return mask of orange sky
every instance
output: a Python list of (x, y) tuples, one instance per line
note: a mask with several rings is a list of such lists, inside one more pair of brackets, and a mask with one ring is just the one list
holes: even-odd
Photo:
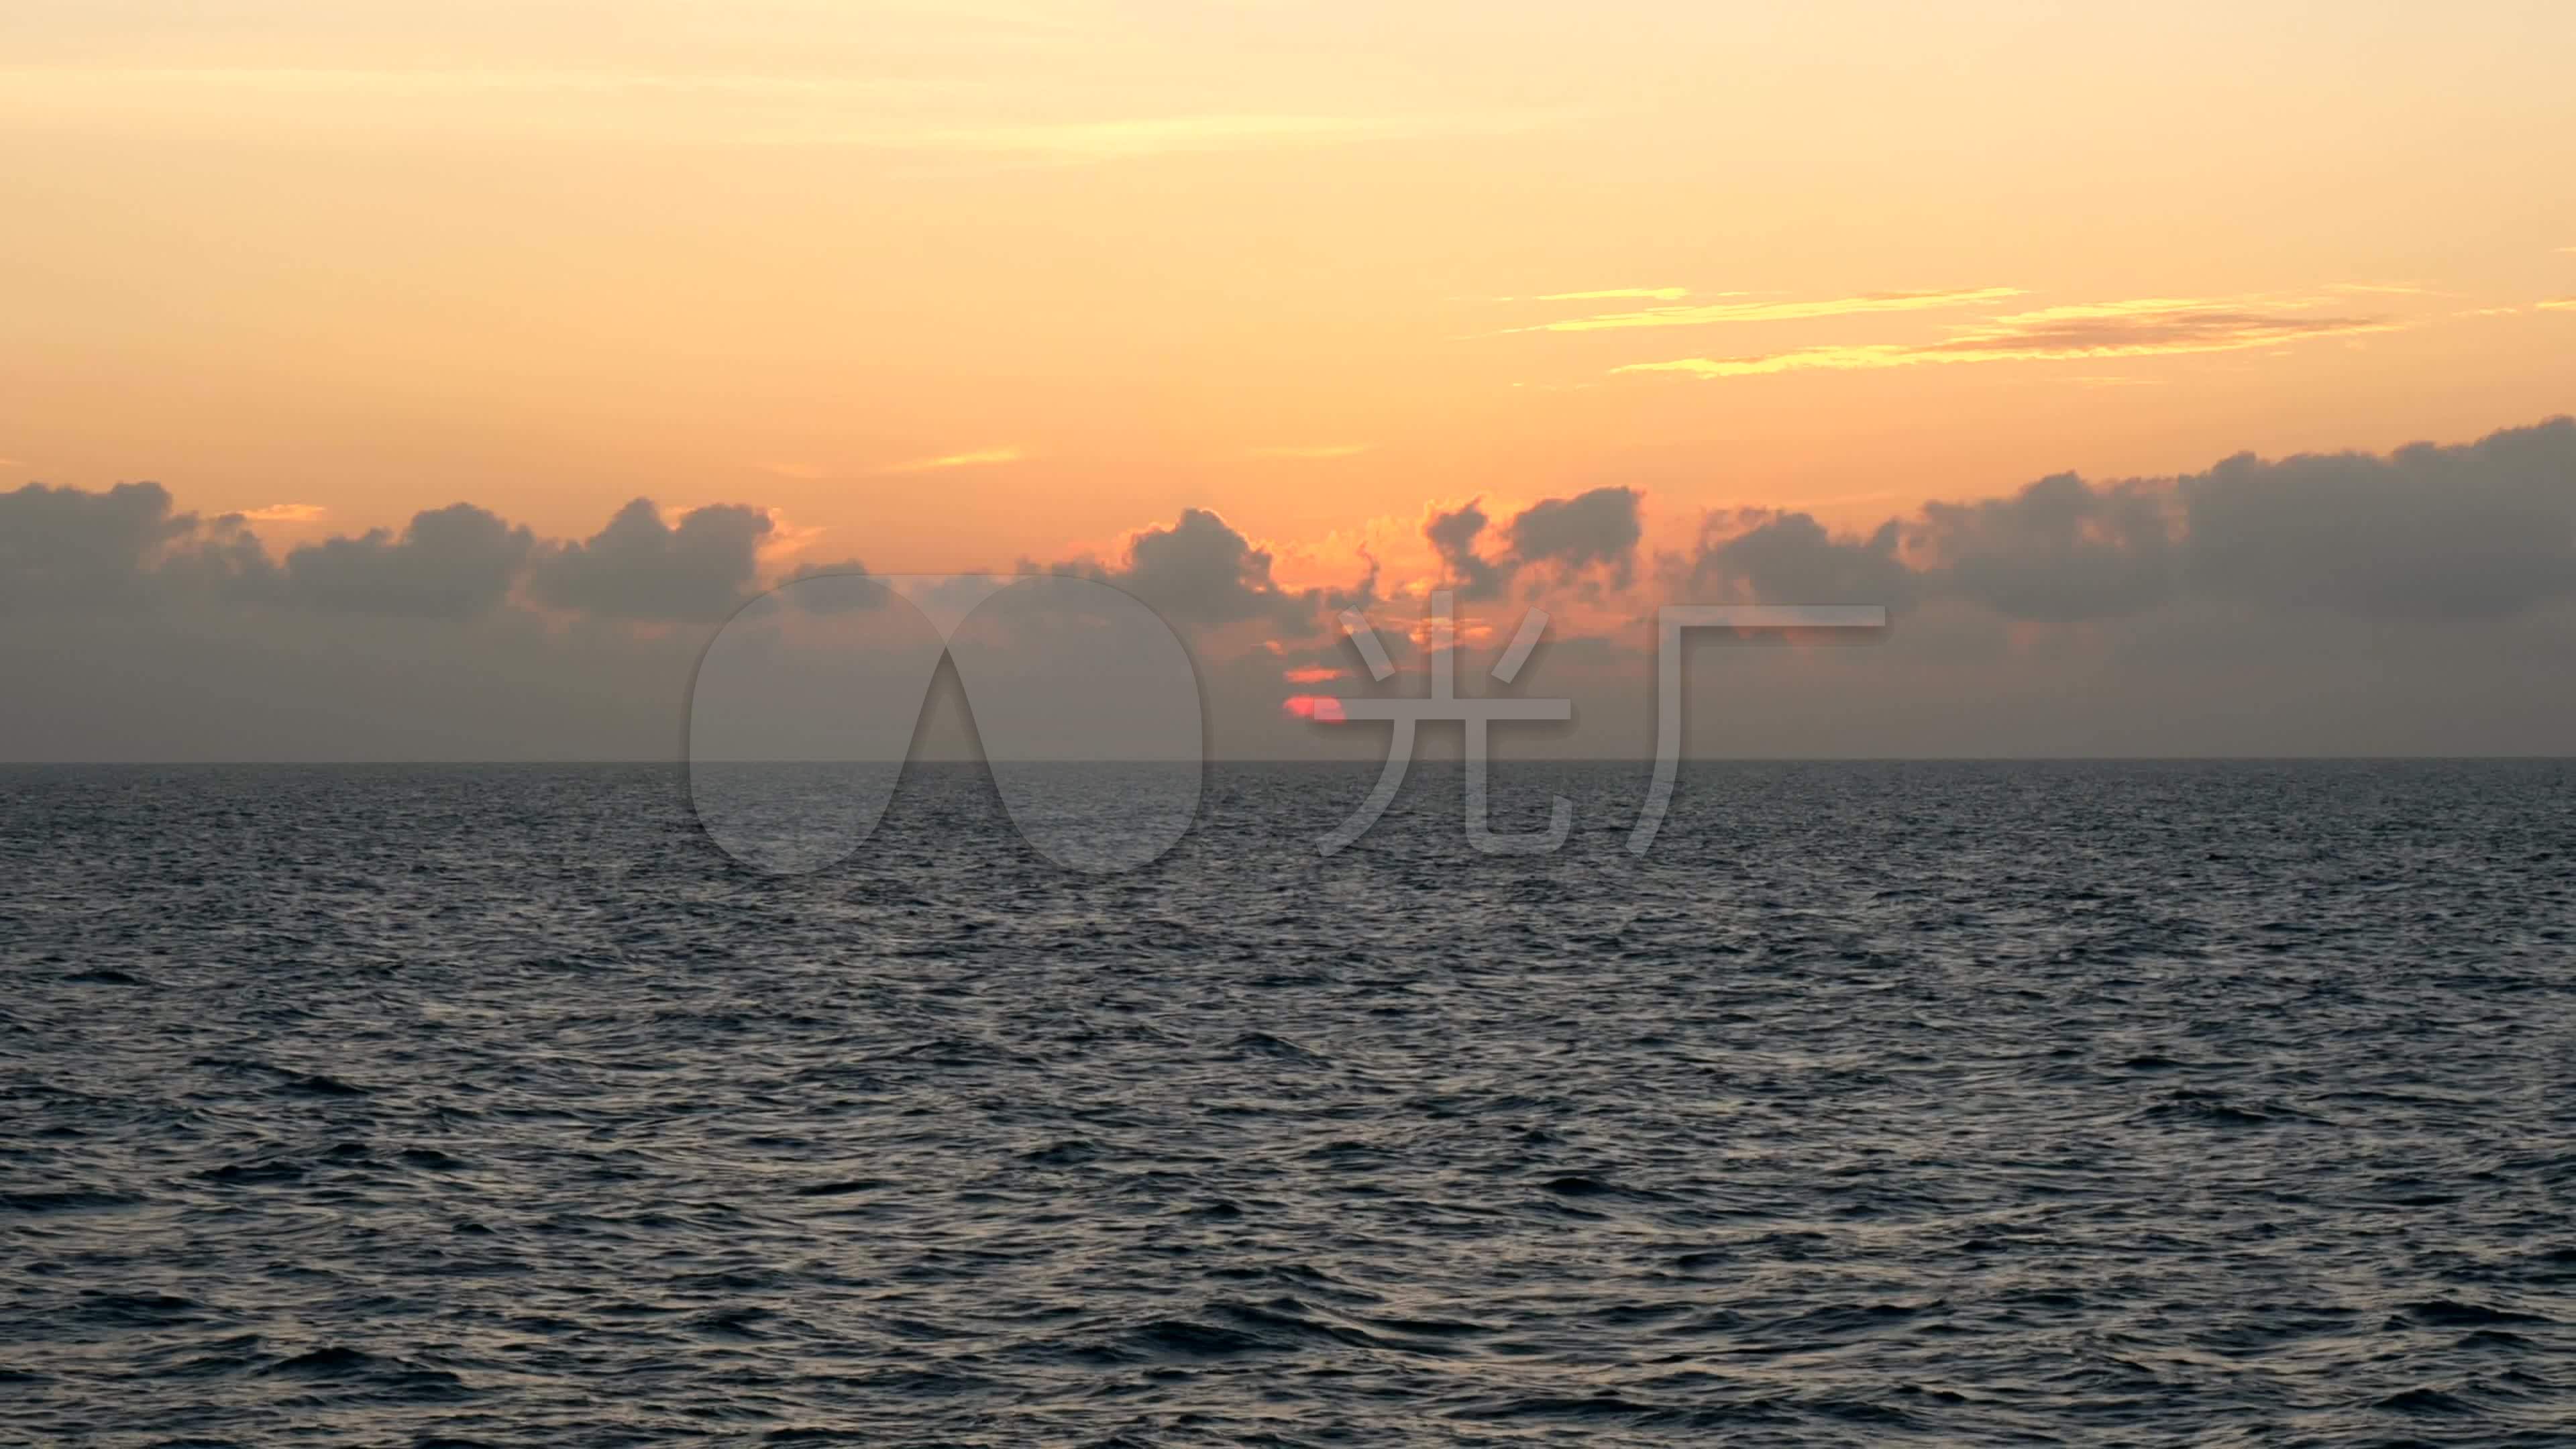
[(1349, 579), (1363, 538), (1402, 556), (1429, 500), (1519, 503), (1612, 482), (1646, 489), (1650, 542), (1717, 506), (1785, 504), (1858, 525), (1932, 497), (1995, 495), (2045, 472), (2169, 473), (2229, 455), (2462, 439), (2576, 405), (2576, 255), (2576, 7), (2534, 4), (1914, 5), (1077, 3), (234, 3), (165, 16), (89, 0), (19, 0), (0, 27), (0, 479), (84, 485), (152, 477), (197, 511), (265, 510), (272, 540), (352, 531), (467, 498), (558, 536), (589, 534), (627, 497), (772, 507), (784, 548), (933, 571), (1111, 548), (1123, 531), (1208, 506), (1275, 550), (1285, 583)]

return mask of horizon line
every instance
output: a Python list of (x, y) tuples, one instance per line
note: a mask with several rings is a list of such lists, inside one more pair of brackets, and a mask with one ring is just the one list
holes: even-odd
[[(990, 761), (969, 756), (886, 760), (750, 759), (698, 761), (642, 757), (372, 758), (374, 757), (180, 759), (118, 758), (0, 759), (0, 769), (94, 768), (429, 767), (665, 767), (685, 769), (693, 764), (801, 766), (824, 765), (989, 765)], [(2512, 752), (2447, 753), (2109, 754), (1736, 755), (1680, 757), (1682, 764), (2131, 763), (2329, 763), (2576, 762), (2576, 751), (2560, 754)], [(1015, 765), (1123, 766), (1132, 765), (1294, 765), (1382, 767), (1384, 761), (1371, 757), (1331, 758), (1246, 755), (1175, 759), (1126, 759), (1095, 757), (1010, 761)], [(1655, 764), (1653, 755), (1525, 757), (1492, 760), (1494, 765)], [(1439, 765), (1463, 763), (1463, 757), (1423, 755), (1415, 763)]]

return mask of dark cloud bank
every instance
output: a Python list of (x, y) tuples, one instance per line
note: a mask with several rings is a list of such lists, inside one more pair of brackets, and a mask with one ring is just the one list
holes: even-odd
[[(1523, 603), (1629, 618), (1629, 625), (1550, 641), (1514, 688), (1577, 700), (1573, 729), (1515, 734), (1505, 754), (1633, 755), (1651, 748), (1650, 617), (1655, 602), (1888, 603), (1899, 621), (1881, 644), (1834, 651), (1691, 645), (1692, 750), (1711, 755), (2036, 755), (2576, 752), (2576, 422), (2560, 419), (2460, 445), (2264, 460), (2242, 455), (2182, 478), (2095, 482), (2058, 474), (2003, 498), (1933, 505), (1864, 533), (1834, 533), (1803, 513), (1713, 513), (1685, 551), (1646, 554), (1635, 490), (1601, 488), (1494, 519), (1477, 503), (1430, 517), (1423, 530), (1450, 587), (1507, 636)], [(185, 514), (158, 484), (93, 491), (32, 485), (0, 495), (0, 660), (12, 683), (0, 715), (0, 759), (676, 758), (691, 671), (714, 626), (767, 585), (758, 551), (772, 527), (762, 509), (722, 504), (669, 519), (637, 499), (585, 540), (547, 540), (467, 502), (419, 513), (408, 525), (272, 552), (239, 518)], [(1020, 565), (1110, 581), (1148, 603), (1194, 644), (1218, 753), (1254, 756), (1366, 755), (1383, 748), (1383, 730), (1307, 725), (1281, 710), (1282, 695), (1365, 685), (1283, 685), (1284, 666), (1357, 663), (1331, 629), (1339, 609), (1368, 608), (1401, 658), (1415, 600), (1380, 601), (1374, 575), (1337, 590), (1289, 590), (1273, 578), (1271, 558), (1215, 513), (1194, 509), (1135, 538), (1125, 558)], [(1485, 688), (1479, 658), (1460, 677)]]
[(2301, 455), (2274, 462), (2239, 454), (2196, 476), (2092, 485), (2069, 473), (2041, 479), (2009, 497), (1964, 504), (1934, 503), (1865, 537), (1829, 537), (1807, 514), (1752, 514), (1713, 520), (1687, 571), (1687, 584), (1703, 593), (1714, 587), (1776, 603), (1878, 598), (1900, 605), (1955, 599), (2025, 623), (2072, 623), (2126, 618), (2179, 602), (2211, 602), (2384, 621), (2477, 621), (2509, 618), (2576, 593), (2576, 422), (2563, 418), (2456, 447), (2416, 444), (2388, 454)]

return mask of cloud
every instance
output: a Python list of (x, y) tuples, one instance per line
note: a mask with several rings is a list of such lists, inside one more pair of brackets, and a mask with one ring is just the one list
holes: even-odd
[(862, 581), (870, 573), (862, 561), (851, 557), (837, 562), (802, 565), (777, 581), (780, 586), (815, 579), (847, 580), (833, 585), (789, 591), (785, 596), (804, 612), (820, 614), (843, 614), (877, 607), (892, 596), (883, 584)]
[(676, 528), (666, 524), (650, 500), (638, 498), (621, 509), (603, 529), (585, 542), (559, 544), (538, 557), (530, 577), (531, 594), (542, 603), (604, 617), (639, 621), (710, 622), (724, 619), (752, 594), (760, 542), (774, 525), (762, 509), (734, 504), (705, 506), (684, 515)]
[(1249, 456), (1257, 459), (1276, 460), (1290, 459), (1303, 460), (1327, 460), (1355, 456), (1370, 450), (1370, 444), (1323, 444), (1262, 447), (1251, 449)]
[(2576, 296), (2542, 300), (2535, 305), (2540, 311), (2576, 311)]
[(2468, 446), (2412, 445), (2387, 454), (2300, 455), (2270, 463), (2245, 454), (2180, 481), (2190, 582), (2215, 596), (2276, 607), (2332, 610), (2366, 617), (2410, 619), (2480, 619), (2507, 616), (2576, 590), (2576, 421), (2561, 417), (2535, 427), (2502, 430)]
[(1831, 344), (1721, 359), (1695, 358), (1628, 364), (1611, 369), (1615, 373), (1678, 372), (1701, 378), (1740, 377), (1812, 370), (1871, 370), (1934, 364), (2047, 361), (2224, 352), (2282, 345), (2306, 339), (2390, 331), (2400, 324), (2375, 316), (2314, 314), (2296, 302), (2262, 306), (2235, 301), (2152, 298), (2049, 308), (1999, 317), (1989, 323), (1956, 330), (1950, 338), (1928, 343)]
[(1642, 534), (1639, 510), (1642, 494), (1628, 487), (1602, 487), (1565, 499), (1545, 499), (1516, 516), (1508, 528), (1513, 554), (1524, 563), (1553, 565), (1567, 575), (1594, 566), (1604, 567), (1615, 587), (1625, 587), (1631, 580), (1634, 555)]
[(1990, 325), (1969, 328), (1949, 340), (1927, 345), (1930, 353), (1963, 354), (1982, 360), (1993, 354), (2033, 354), (2045, 356), (2118, 356), (2160, 352), (2207, 352), (2266, 346), (2303, 337), (2392, 330), (2395, 324), (2376, 316), (2314, 315), (2311, 303), (2299, 300), (2151, 298), (2044, 308), (1997, 317)]
[(2041, 479), (2002, 499), (1928, 504), (1909, 519), (1891, 519), (1867, 536), (1832, 535), (1806, 513), (1742, 512), (1711, 517), (1694, 552), (1672, 569), (1688, 596), (1779, 603), (1960, 601), (2012, 621), (2067, 623), (2137, 616), (2174, 602), (2430, 623), (2502, 619), (2576, 594), (2576, 420), (2562, 418), (2459, 445), (2414, 444), (2387, 454), (2300, 455), (2269, 461), (2242, 454), (2199, 474), (2094, 485), (2068, 473)]
[(488, 510), (462, 502), (442, 509), (418, 512), (398, 536), (380, 528), (356, 537), (338, 537), (296, 548), (284, 560), (286, 598), (303, 605), (349, 612), (466, 619), (492, 610), (505, 599), (535, 549), (535, 538), (525, 526), (513, 527)]
[[(1744, 650), (1694, 663), (1691, 687), (1714, 700), (1695, 748), (1790, 754), (2463, 752), (2561, 749), (2576, 686), (2562, 666), (2576, 639), (2576, 421), (2560, 419), (2461, 444), (2225, 461), (2182, 476), (2104, 480), (2052, 474), (1998, 497), (1932, 503), (1847, 534), (1796, 510), (1721, 510), (1628, 591), (1604, 587), (1634, 567), (1642, 503), (1634, 489), (1599, 489), (1510, 511), (1471, 501), (1394, 525), (1508, 579), (1499, 592), (1551, 609), (1550, 644), (1521, 682), (1535, 697), (1574, 696), (1579, 734), (1538, 749), (1605, 757), (1652, 749), (1653, 609), (1663, 602), (1887, 603), (1904, 617), (1871, 649)], [(14, 690), (0, 721), (0, 758), (672, 758), (692, 671), (711, 625), (761, 586), (762, 512), (731, 504), (666, 518), (639, 500), (579, 543), (546, 542), (474, 504), (425, 511), (406, 526), (309, 543), (273, 561), (243, 518), (185, 514), (156, 484), (92, 491), (32, 485), (0, 496), (0, 664)], [(1370, 689), (1327, 619), (1376, 596), (1373, 577), (1336, 589), (1287, 589), (1273, 575), (1273, 553), (1212, 511), (1195, 509), (1131, 537), (1117, 562), (1056, 565), (1126, 587), (1184, 631), (1206, 690), (1209, 735), (1219, 753), (1284, 755), (1383, 748), (1382, 733), (1317, 728), (1323, 689)], [(1500, 648), (1509, 611), (1486, 605), (1461, 621), (1470, 650)], [(1422, 641), (1390, 616), (1378, 636), (1407, 674), (1420, 665)], [(1067, 709), (1068, 752), (1083, 752), (1081, 709)], [(854, 560), (799, 569), (799, 576), (864, 572)], [(879, 596), (862, 587), (825, 601), (855, 607)]]
[(150, 583), (159, 604), (263, 604), (283, 601), (286, 591), (283, 575), (262, 542), (239, 515), (225, 515), (191, 527), (189, 532), (163, 549), (151, 571)]
[(99, 492), (32, 485), (0, 495), (0, 609), (62, 611), (243, 605), (339, 616), (465, 621), (507, 611), (523, 585), (534, 602), (596, 619), (672, 622), (719, 620), (756, 588), (757, 549), (773, 526), (764, 511), (734, 504), (694, 510), (669, 528), (649, 500), (631, 502), (587, 542), (541, 543), (528, 528), (468, 502), (418, 513), (399, 531), (380, 529), (308, 542), (273, 559), (243, 513), (208, 519), (175, 510), (166, 488), (137, 482)]
[[(1564, 292), (1523, 297), (1506, 296), (1490, 299), (1499, 303), (1527, 301), (1551, 302), (1607, 300), (1645, 300), (1674, 301), (1692, 295), (1692, 289), (1676, 286), (1660, 287), (1626, 287)], [(1742, 296), (1742, 292), (1723, 292), (1715, 295), (1728, 296)]]
[(1478, 500), (1474, 500), (1449, 512), (1434, 512), (1423, 525), (1422, 534), (1432, 546), (1443, 567), (1442, 582), (1454, 590), (1460, 599), (1471, 602), (1497, 597), (1503, 592), (1518, 561), (1512, 559), (1490, 560), (1477, 554), (1476, 543), (1490, 523)]
[(69, 606), (131, 604), (149, 592), (150, 570), (164, 547), (197, 531), (196, 515), (173, 513), (170, 493), (156, 482), (119, 484), (102, 493), (32, 484), (0, 495), (0, 610), (16, 611)]
[(1210, 113), (981, 126), (906, 125), (776, 132), (762, 139), (788, 144), (826, 144), (875, 149), (980, 152), (1085, 162), (1390, 140), (1411, 140), (1530, 131), (1554, 119), (1541, 113), (1354, 115), (1287, 113)]
[(902, 474), (940, 471), (958, 468), (1001, 465), (1022, 461), (1028, 456), (1019, 447), (999, 447), (921, 459), (886, 466), (877, 471), (888, 474)]
[(2018, 288), (1990, 287), (1980, 289), (1886, 292), (1835, 298), (1786, 301), (1718, 303), (1663, 307), (1572, 318), (1512, 330), (1516, 332), (1577, 332), (1807, 319), (1857, 314), (1901, 312), (1969, 306), (2023, 295)]
[(244, 512), (239, 516), (248, 522), (301, 523), (318, 521), (327, 515), (328, 510), (319, 505), (299, 503), (280, 503)]
[(698, 70), (680, 74), (636, 68), (94, 65), (0, 66), (0, 84), (14, 109), (57, 125), (154, 123), (206, 130), (286, 130), (333, 119), (378, 134), (457, 134), (460, 126), (509, 135), (971, 155), (1070, 163), (1384, 141), (1519, 133), (1554, 123), (1563, 112), (1520, 110), (1356, 113), (1226, 111), (1053, 117), (996, 123), (978, 118), (981, 87), (938, 76), (875, 78)]
[(0, 68), (0, 74), (33, 95), (88, 96), (121, 83), (155, 88), (173, 96), (191, 89), (258, 96), (301, 95), (329, 98), (394, 94), (414, 96), (574, 93), (658, 92), (812, 95), (854, 88), (819, 79), (753, 74), (664, 74), (638, 70), (463, 67), (179, 66), (121, 65), (117, 66), (15, 66)]
[(1284, 591), (1271, 577), (1272, 554), (1253, 545), (1214, 511), (1189, 507), (1171, 527), (1148, 528), (1130, 536), (1124, 567), (1109, 571), (1093, 566), (1075, 568), (1122, 588), (1174, 624), (1223, 625), (1264, 618), (1288, 627), (1300, 627), (1310, 620), (1320, 601), (1317, 593)]
[(1625, 588), (1633, 581), (1635, 552), (1643, 532), (1638, 509), (1643, 495), (1627, 487), (1604, 487), (1568, 498), (1543, 499), (1516, 514), (1500, 530), (1506, 547), (1497, 555), (1479, 549), (1492, 523), (1479, 498), (1448, 511), (1431, 510), (1420, 530), (1441, 564), (1440, 582), (1465, 603), (1502, 597), (1527, 566), (1539, 565), (1561, 583), (1593, 569), (1614, 588)]
[(2096, 489), (2072, 473), (2043, 478), (2004, 499), (1926, 505), (1910, 539), (1925, 556), (1933, 589), (1982, 605), (2010, 619), (2067, 622), (2132, 613), (2163, 601), (2174, 585), (2174, 518), (2169, 496), (2150, 485), (2132, 482)]
[(1879, 603), (1894, 608), (1911, 601), (1915, 592), (1913, 576), (1897, 556), (1901, 527), (1892, 520), (1865, 537), (1834, 536), (1807, 513), (1743, 510), (1712, 516), (1704, 525), (1698, 548), (1677, 581), (1681, 595), (1689, 600), (1791, 604)]

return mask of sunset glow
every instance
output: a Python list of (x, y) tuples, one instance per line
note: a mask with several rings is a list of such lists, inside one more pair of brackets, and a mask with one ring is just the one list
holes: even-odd
[(1660, 601), (1748, 597), (1786, 585), (1712, 572), (1715, 551), (1767, 524), (1919, 571), (1941, 546), (1925, 511), (2015, 498), (2039, 479), (2187, 478), (2222, 461), (2463, 444), (2575, 409), (2576, 109), (2563, 82), (2576, 10), (2519, 4), (2086, 7), (1994, 0), (1939, 9), (1853, 0), (1784, 9), (1629, 0), (1579, 15), (1541, 5), (1022, 0), (999, 4), (548, 0), (534, 7), (278, 4), (161, 18), (45, 0), (0, 15), (0, 287), (0, 460), (9, 487), (158, 483), (180, 541), (287, 567), (296, 550), (400, 545), (418, 515), (464, 503), (490, 516), (499, 603), (565, 624), (543, 560), (596, 539), (727, 577), (725, 598), (805, 572), (1072, 569), (1194, 599), (1191, 648), (1211, 668), (1272, 648), (1259, 715), (1349, 665), (1330, 615), (1358, 603), (1410, 631), (1431, 587), (1455, 586), (1471, 650), (1541, 595), (1571, 638), (1632, 633)]

